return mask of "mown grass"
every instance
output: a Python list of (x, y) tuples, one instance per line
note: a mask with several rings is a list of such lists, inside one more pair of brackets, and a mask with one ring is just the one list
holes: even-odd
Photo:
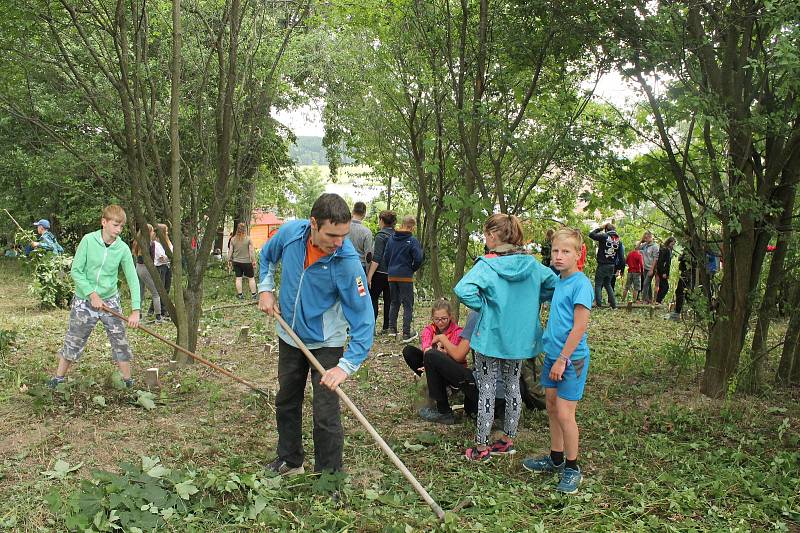
[[(467, 422), (449, 428), (426, 424), (414, 416), (415, 385), (394, 341), (379, 337), (370, 360), (343, 388), (444, 509), (452, 509), (470, 498), (470, 503), (440, 524), (354, 418), (346, 413), (345, 479), (328, 479), (307, 475), (288, 480), (269, 480), (261, 466), (273, 458), (276, 439), (273, 403), (198, 365), (169, 369), (170, 350), (139, 332), (131, 332), (137, 375), (152, 365), (162, 369), (162, 388), (155, 392), (156, 408), (148, 411), (136, 402), (137, 394), (113, 388), (107, 341), (99, 328), (65, 390), (52, 394), (41, 385), (52, 370), (66, 324), (67, 311), (40, 311), (26, 293), (26, 274), (16, 263), (0, 262), (0, 330), (14, 330), (15, 346), (0, 356), (0, 526), (15, 531), (62, 531), (81, 523), (95, 530), (110, 530), (123, 522), (108, 520), (111, 508), (125, 513), (125, 503), (110, 504), (113, 493), (139, 511), (159, 515), (160, 531), (402, 531), (797, 531), (800, 523), (800, 411), (798, 390), (770, 391), (762, 397), (738, 396), (715, 402), (697, 393), (703, 355), (687, 347), (688, 326), (648, 317), (646, 312), (594, 312), (589, 336), (593, 357), (586, 397), (579, 409), (585, 481), (578, 495), (567, 497), (554, 494), (555, 477), (529, 475), (518, 464), (524, 455), (543, 453), (549, 448), (546, 414), (526, 411), (516, 444), (520, 453), (475, 466), (461, 459), (475, 431)], [(277, 387), (273, 326), (251, 306), (210, 312), (203, 321), (200, 354), (271, 391)], [(206, 288), (208, 305), (232, 302), (231, 282), (215, 271)], [(143, 456), (171, 471), (158, 479), (141, 473)], [(314, 456), (309, 415), (303, 424), (309, 471)], [(58, 459), (78, 469), (59, 476), (51, 474)], [(252, 326), (248, 344), (235, 343), (241, 325)], [(198, 489), (184, 501), (175, 487)], [(159, 500), (160, 489), (175, 501)], [(420, 324), (428, 310), (416, 310)], [(122, 475), (112, 479), (96, 470)], [(121, 461), (135, 465), (122, 471)], [(172, 333), (166, 324), (158, 331)]]

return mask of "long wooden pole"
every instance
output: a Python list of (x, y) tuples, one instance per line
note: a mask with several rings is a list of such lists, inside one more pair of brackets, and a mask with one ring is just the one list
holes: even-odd
[[(429, 505), (440, 520), (444, 519), (444, 512), (384, 440), (344, 392), (338, 386), (334, 391), (370, 434), (382, 450), (392, 461), (422, 498)], [(274, 317), (303, 353), (312, 365), (323, 376), (326, 371), (315, 357), (279, 314), (273, 314)]]
[(23, 229), (16, 220), (6, 208), (4, 208), (4, 210), (11, 219), (19, 229), (19, 230), (24, 232), (26, 230), (23, 230)]
[[(137, 329), (139, 329), (163, 342), (175, 349), (187, 355), (193, 359), (238, 382), (267, 397), (271, 397), (269, 393), (260, 388), (255, 384), (237, 376), (229, 371), (203, 358), (173, 342), (145, 327), (140, 325)], [(106, 306), (102, 306), (104, 311), (126, 322), (127, 318)]]

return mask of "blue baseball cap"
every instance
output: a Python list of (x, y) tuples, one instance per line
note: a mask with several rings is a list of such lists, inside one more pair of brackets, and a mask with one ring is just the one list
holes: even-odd
[(41, 226), (49, 230), (50, 228), (50, 223), (49, 221), (45, 219), (41, 219), (33, 224), (33, 226)]

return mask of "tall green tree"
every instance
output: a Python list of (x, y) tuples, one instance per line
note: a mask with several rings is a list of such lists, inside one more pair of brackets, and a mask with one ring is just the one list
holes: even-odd
[[(782, 199), (793, 196), (797, 184), (794, 155), (800, 147), (800, 111), (796, 99), (800, 82), (797, 73), (800, 31), (797, 26), (798, 8), (795, 2), (744, 1), (707, 4), (676, 2), (663, 2), (627, 8), (612, 23), (624, 43), (621, 66), (645, 93), (665, 166), (676, 187), (684, 230), (697, 254), (704, 246), (694, 206), (701, 202), (718, 222), (724, 266), (717, 309), (710, 331), (701, 391), (715, 398), (727, 393), (736, 374), (758, 293), (758, 288), (767, 247), (788, 207)], [(668, 91), (659, 91), (652, 79), (660, 79)], [(702, 151), (694, 150), (696, 140)]]

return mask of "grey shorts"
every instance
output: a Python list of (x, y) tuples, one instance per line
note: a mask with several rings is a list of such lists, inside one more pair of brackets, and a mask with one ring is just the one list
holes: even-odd
[(637, 272), (637, 273), (628, 272), (625, 287), (625, 289), (631, 289), (635, 291), (641, 291), (642, 285), (642, 274)]
[[(88, 300), (73, 297), (68, 323), (68, 327), (62, 347), (59, 351), (59, 355), (65, 359), (72, 362), (78, 361), (93, 330), (98, 320), (102, 322), (111, 345), (112, 355), (112, 360), (116, 362), (126, 362), (132, 360), (132, 353), (126, 334), (124, 321), (104, 312), (93, 308)], [(122, 312), (119, 295), (103, 300), (107, 307), (120, 313)]]

